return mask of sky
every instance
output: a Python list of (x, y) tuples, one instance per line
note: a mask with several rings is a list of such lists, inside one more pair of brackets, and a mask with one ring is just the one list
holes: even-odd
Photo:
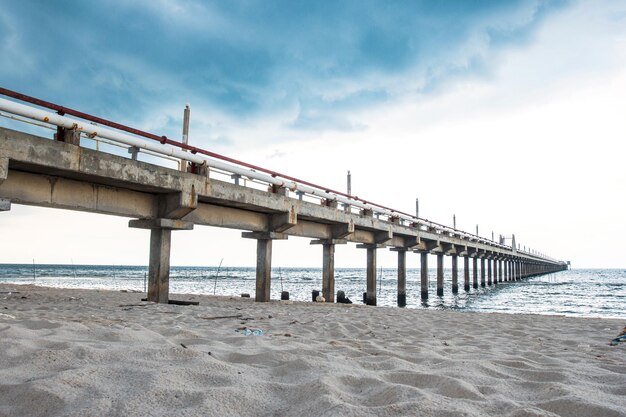
[[(625, 268), (626, 202), (626, 2), (620, 1), (241, 1), (148, 0), (65, 1), (5, 0), (0, 11), (0, 86), (162, 135), (180, 139), (184, 105), (191, 105), (190, 144), (332, 188), (345, 190), (346, 172), (351, 170), (353, 195), (407, 212), (413, 212), (418, 197), (421, 217), (449, 225), (456, 215), (457, 227), (486, 237), (515, 234), (518, 243), (571, 263), (574, 268)], [(15, 205), (0, 215), (0, 263), (148, 264), (149, 231), (128, 228), (127, 218)], [(173, 232), (171, 265), (254, 266), (256, 253), (254, 240), (242, 239), (239, 231), (198, 226), (192, 231)], [(306, 238), (274, 242), (273, 266), (321, 267), (321, 247), (310, 245)], [(365, 253), (353, 244), (336, 246), (336, 267), (365, 267)], [(396, 255), (386, 250), (378, 250), (378, 266), (395, 267)], [(0, 126), (25, 129), (1, 117)], [(418, 255), (408, 257), (408, 267), (418, 267)]]

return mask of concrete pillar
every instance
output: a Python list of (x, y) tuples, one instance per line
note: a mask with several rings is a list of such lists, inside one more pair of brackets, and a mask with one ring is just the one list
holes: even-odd
[(510, 273), (510, 268), (509, 270), (510, 263), (510, 259), (509, 261), (508, 259), (504, 261), (504, 282), (508, 281)]
[(452, 293), (457, 295), (458, 291), (458, 256), (456, 255), (452, 255)]
[(497, 285), (498, 281), (498, 259), (494, 259), (492, 269), (493, 267), (493, 284), (496, 285)]
[(481, 287), (485, 287), (486, 286), (485, 277), (485, 258), (481, 258), (481, 278), (480, 283)]
[(428, 299), (428, 254), (429, 253), (425, 252), (420, 253), (421, 263), (420, 267), (421, 281), (421, 299)]
[(486, 260), (487, 264), (487, 285), (491, 286), (492, 284), (492, 262), (491, 258)]
[(272, 239), (257, 239), (257, 250), (256, 273), (256, 292), (255, 301), (260, 302), (269, 302), (271, 297), (270, 293), (271, 281), (271, 269), (272, 247)]
[(376, 306), (376, 265), (376, 246), (369, 245), (366, 249), (367, 253), (367, 283), (366, 304), (369, 305)]
[(331, 243), (323, 243), (323, 260), (322, 283), (322, 294), (326, 301), (327, 302), (334, 302), (335, 285), (334, 266), (335, 245)]
[(473, 288), (476, 289), (478, 288), (478, 259), (479, 258), (475, 257), (473, 259)]
[(502, 282), (503, 280), (503, 270), (502, 266), (503, 264), (503, 260), (499, 260), (498, 263), (499, 274), (498, 272), (499, 280), (499, 282)]
[(398, 271), (397, 304), (400, 308), (406, 306), (406, 250), (398, 250)]
[(135, 219), (129, 221), (129, 228), (150, 229), (150, 247), (148, 271), (148, 287), (147, 300), (164, 304), (169, 302), (169, 282), (170, 262), (171, 234), (172, 230), (193, 230), (193, 223), (175, 219), (156, 218), (158, 219)]
[(6, 199), (0, 199), (0, 212), (3, 211), (10, 211), (11, 207), (11, 203), (10, 200)]
[(464, 291), (469, 292), (470, 290), (470, 280), (469, 261), (469, 257), (465, 256), (464, 259)]
[(443, 289), (444, 282), (443, 263), (444, 257), (443, 253), (437, 253), (437, 296), (442, 297), (444, 292)]
[(171, 229), (155, 228), (150, 231), (150, 247), (148, 277), (148, 290), (147, 297), (148, 301), (160, 303), (168, 303), (169, 299), (169, 283), (170, 261), (171, 237)]

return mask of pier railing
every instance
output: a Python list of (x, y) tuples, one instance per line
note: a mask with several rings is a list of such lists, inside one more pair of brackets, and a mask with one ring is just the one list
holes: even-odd
[(328, 203), (341, 203), (346, 211), (353, 209), (368, 210), (375, 216), (423, 231), (427, 231), (434, 234), (455, 237), (472, 242), (487, 244), (492, 247), (516, 251), (521, 254), (538, 257), (556, 262), (554, 258), (538, 252), (522, 250), (475, 234), (448, 226), (345, 193), (229, 157), (162, 136), (134, 128), (99, 117), (0, 87), (0, 94), (38, 107), (30, 106), (0, 97), (0, 114), (17, 120), (36, 124), (42, 127), (69, 129), (78, 132), (80, 136), (117, 146), (135, 148), (148, 155), (164, 158), (182, 165), (189, 161), (192, 166), (207, 168), (214, 172), (234, 179), (239, 184), (240, 178), (244, 180), (244, 187), (249, 182), (253, 184), (283, 188), (296, 193), (300, 196)]

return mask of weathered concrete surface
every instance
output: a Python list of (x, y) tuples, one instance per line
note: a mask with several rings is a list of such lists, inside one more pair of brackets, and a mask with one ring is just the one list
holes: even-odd
[(10, 200), (6, 199), (0, 199), (0, 211), (9, 211), (11, 208), (11, 204)]
[(161, 303), (168, 303), (169, 297), (169, 281), (170, 259), (171, 237), (171, 229), (151, 229), (150, 245), (149, 268), (148, 272), (149, 278), (147, 299), (150, 301)]
[[(290, 235), (322, 239), (344, 239), (350, 242), (369, 244), (384, 244), (390, 247), (403, 247), (415, 250), (427, 250), (432, 242), (449, 244), (451, 248), (446, 254), (471, 249), (506, 255), (512, 251), (478, 239), (470, 239), (433, 230), (419, 230), (413, 226), (376, 218), (369, 213), (348, 213), (335, 207), (303, 201), (288, 196), (209, 179), (204, 176), (179, 171), (46, 139), (6, 129), (0, 128), (0, 180), (7, 178), (0, 186), (0, 198), (10, 199), (13, 203), (78, 210), (136, 218), (181, 218), (194, 224), (223, 227), (253, 231), (280, 231)], [(531, 255), (517, 252), (516, 258), (546, 262)], [(168, 204), (161, 205), (164, 198)]]
[[(249, 231), (243, 236), (258, 239), (257, 299), (268, 302), (269, 296), (272, 239), (299, 236), (317, 239), (330, 244), (350, 242), (364, 244), (368, 249), (368, 303), (376, 304), (375, 250), (381, 246), (421, 252), (424, 268), (427, 254), (437, 254), (439, 259), (447, 255), (474, 257), (474, 286), (477, 287), (477, 256), (482, 257), (481, 283), (484, 283), (484, 257), (497, 257), (505, 261), (504, 270), (499, 277), (510, 280), (528, 276), (536, 271), (564, 270), (564, 265), (480, 238), (444, 231), (435, 227), (425, 228), (402, 222), (397, 218), (377, 219), (370, 210), (349, 212), (330, 202), (315, 203), (292, 198), (287, 189), (264, 191), (208, 178), (207, 173), (199, 175), (167, 168), (6, 129), (0, 127), (0, 210), (8, 210), (12, 203), (92, 212), (133, 218), (129, 225), (152, 229), (150, 262), (160, 262), (160, 267), (153, 266), (150, 284), (153, 298), (162, 299), (167, 277), (162, 270), (166, 265), (169, 272), (169, 242), (171, 230), (187, 230), (198, 224)], [(324, 296), (329, 300), (334, 299), (333, 279), (325, 272)], [(332, 255), (325, 247), (324, 258), (325, 271), (331, 271)], [(426, 271), (422, 278), (422, 296), (426, 298), (428, 277)], [(469, 276), (465, 275), (465, 287), (469, 288)], [(399, 302), (402, 294), (399, 286)]]

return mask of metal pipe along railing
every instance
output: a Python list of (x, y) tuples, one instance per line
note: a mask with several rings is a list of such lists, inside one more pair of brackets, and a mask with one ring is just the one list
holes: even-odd
[(90, 137), (99, 137), (123, 143), (130, 146), (134, 146), (164, 155), (170, 156), (230, 172), (266, 182), (274, 185), (296, 191), (351, 205), (359, 208), (372, 210), (386, 215), (399, 217), (413, 222), (417, 220), (412, 216), (404, 215), (394, 211), (371, 204), (363, 202), (301, 184), (295, 181), (282, 179), (278, 177), (222, 161), (177, 149), (171, 146), (152, 142), (110, 129), (82, 122), (82, 121), (28, 106), (8, 100), (0, 98), (0, 110), (24, 117), (66, 128), (78, 130)]
[[(171, 157), (192, 162), (264, 182), (270, 184), (317, 197), (359, 208), (408, 221), (419, 226), (425, 226), (439, 233), (447, 233), (489, 244), (495, 247), (506, 248), (510, 247), (491, 240), (438, 223), (367, 201), (357, 197), (323, 187), (260, 167), (169, 139), (90, 115), (5, 89), (0, 87), (0, 94), (40, 106), (54, 109), (58, 113), (54, 113), (0, 98), (0, 110), (33, 120), (71, 129), (76, 129), (92, 138), (99, 137)], [(66, 113), (98, 124), (87, 123), (65, 116)], [(144, 137), (152, 141), (139, 138), (130, 134)]]

